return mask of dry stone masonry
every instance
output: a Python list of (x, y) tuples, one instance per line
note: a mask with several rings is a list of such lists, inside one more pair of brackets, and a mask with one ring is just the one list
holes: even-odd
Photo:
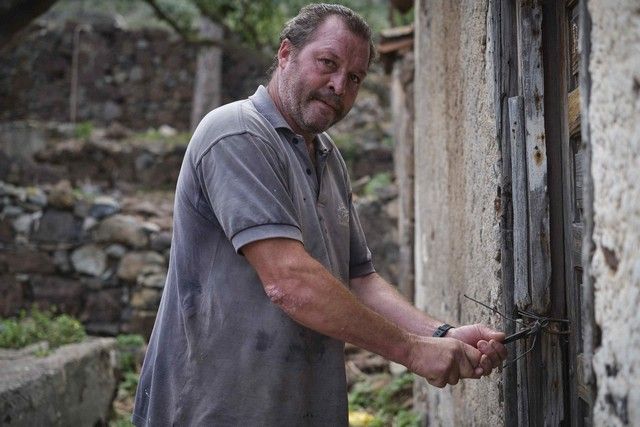
[(90, 333), (115, 335), (120, 332), (135, 332), (148, 335), (165, 280), (167, 262), (171, 240), (170, 236), (171, 194), (153, 202), (156, 207), (151, 211), (146, 203), (125, 197), (119, 201), (112, 197), (75, 194), (68, 180), (44, 187), (19, 187), (0, 181), (0, 245), (0, 286), (3, 296), (0, 306), (0, 315), (9, 316), (34, 304), (43, 307), (55, 306), (59, 309), (79, 317), (85, 324)]

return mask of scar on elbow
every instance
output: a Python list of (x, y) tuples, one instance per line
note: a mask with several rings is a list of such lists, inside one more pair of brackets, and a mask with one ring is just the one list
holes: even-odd
[(292, 314), (296, 312), (304, 305), (304, 301), (300, 298), (296, 297), (285, 291), (280, 287), (276, 285), (266, 285), (265, 290), (266, 294), (271, 301), (275, 304), (279, 306), (286, 312)]

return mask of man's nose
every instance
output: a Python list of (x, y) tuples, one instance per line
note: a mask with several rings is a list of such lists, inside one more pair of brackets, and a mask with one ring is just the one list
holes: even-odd
[(330, 82), (330, 86), (336, 95), (343, 95), (345, 90), (346, 84), (346, 76), (341, 73), (334, 73), (331, 78)]

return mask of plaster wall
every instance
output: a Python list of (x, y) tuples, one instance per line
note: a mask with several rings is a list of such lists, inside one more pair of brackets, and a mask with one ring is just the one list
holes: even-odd
[[(492, 48), (488, 1), (436, 1), (420, 0), (416, 2), (415, 151), (416, 211), (416, 305), (435, 317), (452, 324), (483, 322), (501, 329), (501, 319), (462, 296), (467, 294), (488, 304), (500, 306), (502, 299), (500, 287), (499, 170), (500, 150), (496, 140)], [(439, 389), (423, 384), (419, 388), (418, 398), (426, 411), (429, 425), (499, 425), (503, 423), (501, 374), (494, 372), (491, 376), (478, 380), (463, 380), (457, 385)]]
[(594, 193), (594, 239), (595, 250), (591, 265), (594, 282), (596, 322), (601, 330), (601, 346), (596, 349), (593, 364), (597, 380), (597, 399), (594, 406), (594, 425), (640, 425), (640, 273), (640, 6), (637, 0), (589, 0), (588, 5), (592, 19), (590, 72), (592, 81), (589, 120), (592, 148), (592, 170)]

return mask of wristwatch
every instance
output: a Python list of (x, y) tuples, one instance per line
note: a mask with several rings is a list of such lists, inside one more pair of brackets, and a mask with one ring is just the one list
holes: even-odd
[(454, 328), (454, 326), (445, 323), (437, 328), (433, 333), (433, 337), (444, 337), (450, 329)]

